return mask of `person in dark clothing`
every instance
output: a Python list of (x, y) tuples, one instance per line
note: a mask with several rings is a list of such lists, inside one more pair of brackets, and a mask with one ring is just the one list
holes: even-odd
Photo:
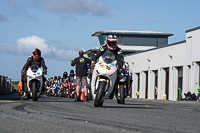
[(74, 82), (74, 78), (75, 74), (74, 76), (74, 70), (70, 70), (70, 73), (68, 77), (68, 82)]
[(53, 84), (57, 84), (58, 82), (58, 78), (59, 77), (55, 76), (54, 75)]
[(92, 66), (93, 68), (96, 63), (97, 59), (107, 51), (108, 51), (112, 52), (115, 56), (115, 60), (117, 60), (117, 66), (118, 70), (117, 73), (117, 77), (114, 88), (112, 92), (109, 97), (111, 99), (113, 99), (114, 95), (114, 91), (116, 90), (118, 82), (119, 82), (120, 73), (122, 72), (124, 58), (123, 55), (123, 51), (117, 46), (118, 40), (117, 36), (115, 35), (108, 35), (108, 37), (106, 39), (106, 44), (101, 45), (97, 53), (92, 59), (92, 63), (91, 68)]
[(76, 77), (77, 93), (77, 101), (79, 101), (79, 95), (80, 87), (82, 86), (84, 87), (85, 99), (87, 101), (88, 101), (87, 90), (86, 88), (87, 84), (87, 64), (91, 65), (89, 64), (91, 64), (91, 60), (90, 59), (83, 56), (83, 50), (80, 50), (79, 53), (79, 57), (78, 57), (73, 60), (70, 59), (71, 63), (71, 66), (75, 66), (76, 64)]
[(67, 83), (68, 81), (68, 74), (69, 73), (65, 72), (64, 71), (62, 79), (62, 83)]
[(124, 60), (123, 56), (123, 52), (117, 45), (118, 41), (117, 36), (113, 35), (109, 35), (106, 40), (107, 44), (103, 44), (99, 49), (97, 53), (92, 59), (92, 65), (95, 65), (98, 58), (102, 55), (107, 51), (109, 50), (111, 52), (115, 55), (115, 58), (117, 61), (118, 68), (122, 68), (123, 66), (123, 60)]
[(74, 70), (70, 70), (70, 74), (68, 75), (68, 79), (67, 79), (70, 89), (69, 88), (70, 92), (71, 96), (72, 96), (72, 92), (75, 91), (75, 79)]
[[(25, 65), (24, 64), (23, 72), (22, 72), (24, 76), (23, 75), (22, 81), (24, 85), (24, 82), (26, 86), (26, 75), (25, 77), (27, 69), (33, 65), (36, 65), (41, 68), (42, 66), (43, 70), (43, 74), (45, 74), (46, 76), (47, 72), (47, 67), (46, 67), (44, 59), (41, 57), (41, 51), (37, 48), (33, 50), (32, 54), (33, 55), (29, 57)], [(46, 80), (46, 79), (43, 75), (43, 86), (42, 88), (44, 92), (44, 84)], [(27, 87), (23, 87), (23, 91), (28, 91), (26, 90), (27, 88)]]

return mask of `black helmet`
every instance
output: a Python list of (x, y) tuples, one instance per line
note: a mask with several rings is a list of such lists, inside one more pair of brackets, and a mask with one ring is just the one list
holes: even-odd
[(41, 52), (37, 47), (34, 51), (33, 49), (32, 55), (33, 54), (34, 59), (39, 60), (41, 57)]
[(70, 70), (70, 76), (74, 76), (74, 70)]
[(74, 71), (74, 70), (70, 70), (70, 74), (75, 72)]
[(64, 71), (63, 76), (64, 79), (68, 77), (68, 73), (66, 71), (65, 73)]
[(57, 76), (54, 76), (54, 80), (57, 80)]
[(58, 76), (58, 80), (62, 79), (61, 78), (61, 76)]

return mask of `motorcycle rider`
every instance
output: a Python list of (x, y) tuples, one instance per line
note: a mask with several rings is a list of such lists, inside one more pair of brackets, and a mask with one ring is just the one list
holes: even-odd
[(45, 86), (49, 86), (50, 84), (50, 80), (51, 79), (47, 78), (45, 84)]
[(67, 83), (68, 81), (68, 74), (69, 73), (65, 72), (64, 71), (62, 79), (62, 83)]
[(53, 82), (53, 76), (50, 77), (50, 82)]
[(114, 92), (117, 87), (117, 86), (119, 79), (120, 73), (122, 72), (123, 62), (124, 61), (123, 52), (117, 45), (118, 41), (118, 39), (116, 35), (108, 35), (106, 39), (106, 44), (101, 45), (96, 55), (92, 58), (92, 62), (91, 67), (95, 67), (94, 66), (96, 63), (97, 59), (107, 51), (108, 51), (112, 52), (115, 56), (115, 60), (117, 60), (117, 65), (118, 69), (117, 74), (117, 78), (112, 92), (109, 97), (111, 99), (113, 99), (114, 95)]
[(53, 84), (57, 84), (58, 80), (57, 76), (54, 76), (53, 83)]
[(50, 86), (51, 82), (49, 78), (47, 78), (44, 84), (45, 90), (45, 96), (47, 94), (47, 90)]
[[(129, 65), (127, 61), (126, 63), (124, 60), (124, 64), (123, 67), (125, 71), (125, 76), (126, 74), (128, 78), (127, 84), (128, 92), (129, 97), (132, 90), (132, 85), (131, 87), (132, 81), (132, 72), (130, 68), (129, 69)], [(127, 74), (128, 74), (129, 75), (127, 75)]]
[(75, 79), (74, 70), (70, 70), (70, 75), (69, 73), (67, 81), (69, 85), (70, 90), (69, 88), (70, 94), (72, 97), (72, 92), (76, 90), (74, 90), (75, 88), (74, 83), (75, 85)]
[(61, 76), (58, 76), (58, 80), (61, 84), (62, 83), (62, 79)]
[(75, 77), (74, 72), (74, 70), (70, 70), (70, 73), (68, 77), (68, 82), (74, 82)]
[[(77, 93), (77, 101), (79, 101), (80, 100), (79, 95), (80, 87), (82, 86), (84, 87), (85, 99), (87, 101), (88, 101), (87, 90), (86, 85), (87, 87), (87, 64), (91, 65), (91, 61), (90, 59), (83, 56), (84, 52), (83, 54), (83, 50), (80, 50), (79, 53), (79, 57), (78, 57), (73, 60), (70, 59), (71, 63), (71, 66), (75, 66), (76, 64), (76, 77)], [(76, 102), (76, 99), (75, 100)]]
[[(43, 73), (44, 74), (45, 74), (46, 76), (47, 72), (47, 67), (46, 67), (44, 59), (41, 57), (41, 51), (37, 48), (35, 48), (32, 52), (32, 56), (30, 56), (27, 60), (26, 65), (25, 63), (24, 67), (22, 71), (23, 75), (22, 79), (24, 85), (25, 82), (25, 86), (27, 81), (25, 80), (27, 79), (25, 75), (26, 75), (26, 71), (29, 69), (27, 68), (33, 66), (31, 65), (36, 65), (41, 68), (42, 66), (43, 70)], [(43, 81), (42, 89), (44, 92), (44, 84), (46, 80), (46, 78), (44, 76), (45, 75), (43, 75)], [(27, 86), (23, 87), (23, 92), (27, 91), (27, 87), (25, 87)]]

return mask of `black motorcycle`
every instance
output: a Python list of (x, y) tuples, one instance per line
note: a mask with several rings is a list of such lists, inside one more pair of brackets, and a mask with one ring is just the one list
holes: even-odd
[(128, 73), (125, 69), (123, 69), (120, 75), (120, 79), (116, 90), (115, 91), (115, 96), (117, 99), (117, 103), (120, 104), (124, 104), (125, 102), (125, 98), (128, 96), (130, 84), (129, 81), (130, 81), (129, 79), (130, 77)]
[(185, 97), (185, 100), (196, 100), (197, 98), (194, 92), (192, 95), (191, 92), (186, 92), (188, 93), (184, 93)]

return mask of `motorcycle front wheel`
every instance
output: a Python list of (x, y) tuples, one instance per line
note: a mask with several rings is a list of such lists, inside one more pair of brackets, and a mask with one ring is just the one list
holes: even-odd
[(98, 107), (103, 105), (103, 102), (100, 101), (102, 100), (104, 93), (105, 87), (107, 83), (106, 81), (100, 81), (97, 89), (97, 93), (94, 101), (94, 107)]
[(36, 82), (33, 82), (32, 85), (32, 99), (33, 101), (37, 101), (38, 99), (37, 95)]

